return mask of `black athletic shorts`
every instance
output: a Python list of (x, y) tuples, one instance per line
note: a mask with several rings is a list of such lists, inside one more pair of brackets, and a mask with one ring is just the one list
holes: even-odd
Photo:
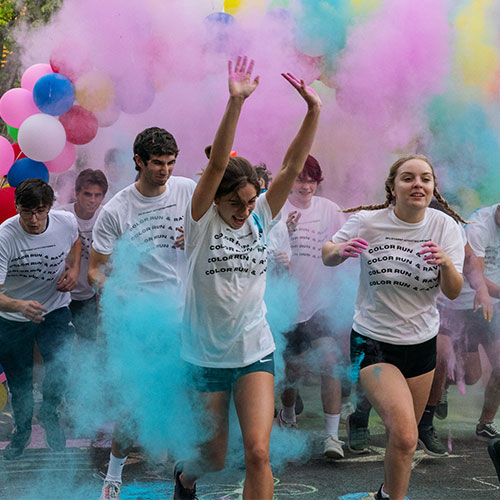
[(364, 336), (353, 330), (351, 332), (351, 345), (350, 349), (351, 357), (351, 362), (354, 373), (368, 366), (380, 363), (387, 363), (396, 366), (401, 372), (405, 378), (412, 378), (432, 371), (436, 366), (436, 337), (420, 344), (410, 345), (398, 345), (377, 341)]

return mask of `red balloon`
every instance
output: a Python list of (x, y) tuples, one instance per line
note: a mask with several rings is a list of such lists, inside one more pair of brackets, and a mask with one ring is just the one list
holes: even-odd
[(0, 223), (4, 222), (7, 219), (17, 214), (15, 206), (15, 187), (7, 187), (0, 190)]
[(97, 134), (98, 128), (98, 122), (97, 118), (93, 113), (78, 105), (74, 105), (68, 112), (60, 116), (59, 119), (66, 131), (67, 141), (73, 144), (78, 145), (86, 144), (93, 140)]
[(12, 144), (12, 147), (14, 151), (14, 155), (15, 159), (14, 161), (16, 161), (23, 158), (26, 158), (26, 155), (22, 152), (20, 147), (18, 143), (17, 142)]

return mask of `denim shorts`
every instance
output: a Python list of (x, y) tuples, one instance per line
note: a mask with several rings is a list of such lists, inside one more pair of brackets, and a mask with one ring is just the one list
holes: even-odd
[(255, 372), (266, 372), (274, 375), (274, 352), (267, 355), (263, 358), (245, 367), (229, 368), (219, 368), (203, 367), (188, 363), (188, 370), (190, 385), (200, 392), (209, 392), (230, 391), (239, 377)]

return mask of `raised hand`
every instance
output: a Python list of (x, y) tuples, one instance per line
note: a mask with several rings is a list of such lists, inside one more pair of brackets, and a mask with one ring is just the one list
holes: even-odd
[(440, 246), (435, 243), (430, 241), (429, 241), (421, 245), (425, 248), (419, 252), (419, 255), (423, 256), (423, 259), (427, 264), (440, 266), (451, 263), (449, 256), (442, 250)]
[(281, 75), (296, 89), (306, 102), (309, 108), (314, 107), (321, 107), (322, 105), (321, 100), (315, 91), (311, 88), (305, 85), (305, 82), (296, 78), (293, 74), (289, 73), (282, 73)]
[(368, 242), (361, 238), (355, 238), (347, 241), (344, 245), (342, 249), (341, 257), (342, 259), (353, 258), (358, 258), (361, 253), (368, 248), (369, 244)]
[(233, 66), (232, 61), (228, 61), (228, 69), (229, 91), (231, 97), (241, 97), (245, 99), (253, 93), (259, 83), (259, 76), (256, 76), (252, 82), (251, 78), (254, 65), (254, 61), (252, 60), (247, 64), (248, 60), (246, 56), (238, 56), (233, 72)]

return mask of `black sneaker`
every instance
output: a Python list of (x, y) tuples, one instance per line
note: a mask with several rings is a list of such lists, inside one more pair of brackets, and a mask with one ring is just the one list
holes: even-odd
[(489, 441), (488, 448), (488, 452), (492, 460), (496, 470), (499, 481), (500, 481), (500, 438), (495, 438)]
[(448, 414), (448, 405), (447, 396), (448, 390), (446, 387), (443, 391), (441, 396), (438, 402), (437, 402), (434, 415), (439, 419), (442, 420), (446, 419)]
[(24, 451), (30, 443), (31, 435), (31, 429), (28, 431), (20, 431), (16, 430), (13, 435), (11, 441), (5, 449), (3, 455), (5, 460), (14, 460), (18, 459), (22, 456)]
[(300, 415), (303, 411), (304, 409), (304, 405), (303, 400), (300, 395), (299, 391), (297, 390), (295, 406), (295, 413), (296, 415)]
[(196, 486), (192, 489), (184, 488), (180, 480), (180, 476), (182, 472), (183, 462), (179, 461), (174, 464), (174, 479), (175, 483), (173, 497), (172, 495), (172, 500), (198, 500), (198, 497), (196, 495)]
[(384, 497), (382, 494), (382, 490), (383, 484), (382, 484), (377, 492), (372, 496), (372, 500), (387, 500), (388, 497)]
[(498, 426), (493, 422), (489, 423), (484, 424), (478, 423), (476, 427), (476, 438), (481, 441), (489, 442), (492, 439), (496, 438), (500, 438), (500, 430)]
[(438, 457), (447, 456), (448, 452), (444, 445), (440, 441), (435, 430), (434, 426), (430, 426), (424, 427), (423, 426), (418, 428), (419, 435), (418, 440), (419, 445), (422, 447), (426, 454), (434, 457)]
[(57, 452), (64, 451), (66, 447), (66, 440), (64, 431), (60, 424), (59, 419), (56, 413), (50, 413), (40, 410), (38, 417), (39, 422), (45, 431), (45, 438), (47, 446), (52, 450)]
[(369, 437), (370, 435), (368, 427), (358, 427), (354, 425), (354, 422), (352, 422), (352, 414), (347, 416), (346, 423), (347, 437), (348, 447), (351, 452), (355, 454), (366, 454), (370, 452), (369, 445)]

